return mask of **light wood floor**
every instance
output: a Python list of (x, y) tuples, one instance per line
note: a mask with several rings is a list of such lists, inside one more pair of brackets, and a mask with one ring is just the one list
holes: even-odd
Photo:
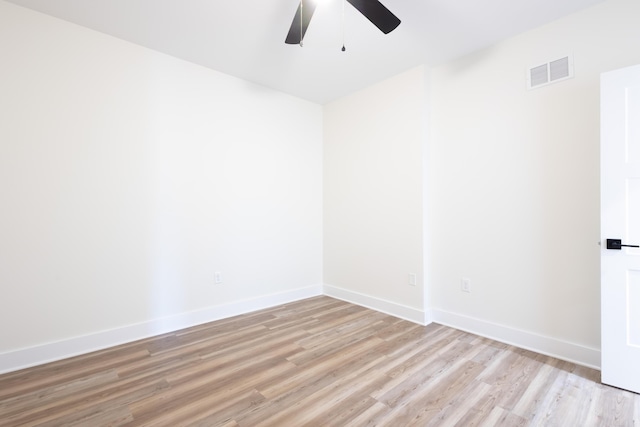
[(0, 376), (0, 425), (5, 426), (192, 426), (581, 426), (640, 426), (640, 396), (600, 384), (596, 371), (435, 324), (425, 327), (327, 297), (319, 297), (212, 323), (87, 355)]

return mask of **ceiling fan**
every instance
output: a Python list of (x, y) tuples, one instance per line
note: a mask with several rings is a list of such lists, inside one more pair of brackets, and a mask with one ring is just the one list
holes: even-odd
[[(381, 3), (377, 0), (346, 0), (386, 35), (393, 30), (399, 25), (401, 21)], [(289, 31), (286, 38), (285, 43), (290, 44), (298, 44), (302, 45), (302, 41), (309, 25), (311, 19), (318, 3), (318, 0), (301, 0)]]

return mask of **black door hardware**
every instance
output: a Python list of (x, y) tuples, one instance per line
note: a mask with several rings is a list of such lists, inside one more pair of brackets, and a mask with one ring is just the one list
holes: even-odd
[(607, 239), (606, 241), (606, 245), (607, 249), (616, 250), (621, 250), (623, 246), (624, 247), (640, 248), (640, 246), (636, 245), (630, 245), (622, 244), (622, 243), (621, 239)]

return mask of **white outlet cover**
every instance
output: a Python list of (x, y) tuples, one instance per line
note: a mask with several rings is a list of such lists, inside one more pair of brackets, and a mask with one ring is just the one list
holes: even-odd
[(466, 278), (462, 278), (461, 281), (461, 291), (469, 293), (471, 292), (470, 285), (470, 279)]
[(411, 286), (415, 286), (417, 281), (416, 274), (414, 273), (410, 273), (408, 276), (408, 284)]

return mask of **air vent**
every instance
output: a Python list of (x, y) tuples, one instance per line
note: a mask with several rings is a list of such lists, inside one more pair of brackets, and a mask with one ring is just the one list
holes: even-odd
[(559, 59), (548, 62), (541, 65), (537, 65), (528, 69), (527, 76), (527, 85), (529, 89), (533, 89), (544, 86), (573, 77), (573, 61), (571, 56), (566, 56)]
[(530, 69), (530, 87), (535, 87), (543, 85), (549, 83), (549, 68), (547, 63), (543, 65), (539, 66)]

